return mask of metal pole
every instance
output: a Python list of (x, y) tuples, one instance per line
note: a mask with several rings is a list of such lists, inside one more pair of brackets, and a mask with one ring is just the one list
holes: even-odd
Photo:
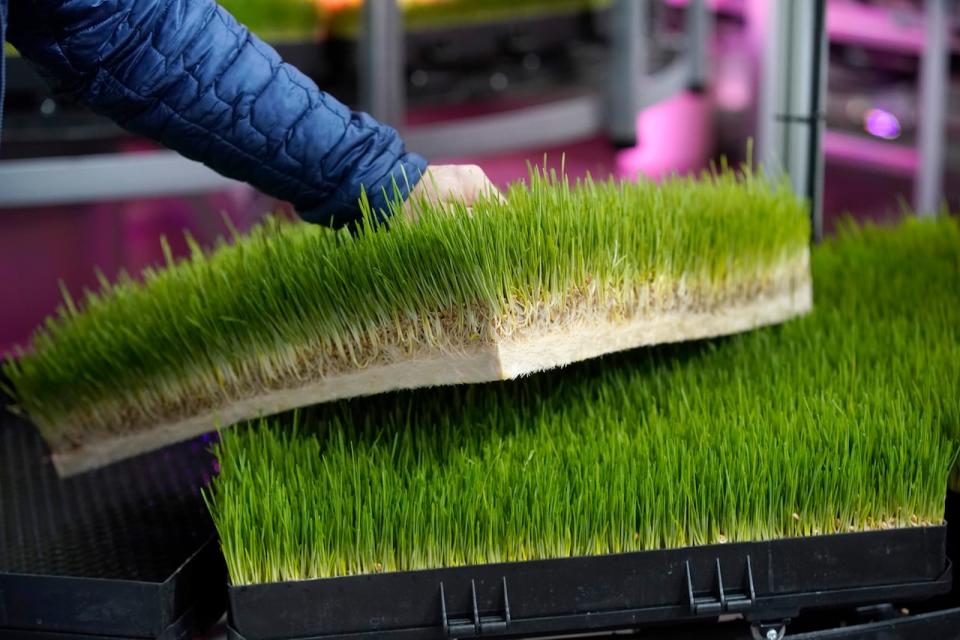
[(926, 34), (926, 44), (922, 57), (920, 77), (919, 162), (915, 179), (915, 208), (918, 216), (929, 217), (936, 216), (942, 203), (945, 155), (944, 147), (948, 76), (949, 38), (948, 0), (926, 0), (925, 6)]
[(787, 85), (785, 81), (791, 41), (786, 25), (789, 21), (788, 0), (750, 0), (751, 18), (760, 24), (750, 25), (762, 43), (760, 49), (761, 70), (759, 86), (759, 104), (757, 116), (757, 160), (769, 178), (776, 179), (785, 172), (785, 158), (788, 148), (785, 123), (776, 116), (785, 109)]
[(810, 196), (811, 181), (809, 173), (811, 149), (809, 143), (809, 118), (813, 115), (809, 109), (815, 93), (820, 90), (813, 80), (814, 60), (814, 32), (813, 9), (818, 2), (789, 0), (790, 21), (788, 25), (791, 43), (785, 79), (787, 95), (782, 109), (778, 112), (777, 117), (785, 123), (787, 145), (784, 162), (796, 193), (806, 198)]
[(760, 145), (759, 156), (767, 174), (773, 177), (786, 173), (796, 193), (807, 200), (810, 210), (814, 239), (819, 240), (823, 233), (822, 196), (823, 188), (823, 102), (826, 89), (827, 45), (825, 26), (825, 0), (777, 0), (769, 5), (767, 38), (764, 45), (765, 63), (763, 76), (759, 130)]
[(710, 39), (712, 31), (712, 15), (706, 4), (706, 0), (693, 0), (688, 7), (686, 16), (687, 48), (690, 64), (690, 76), (689, 85), (691, 90), (698, 92), (702, 91), (706, 88), (709, 78), (709, 65)]
[(360, 96), (363, 108), (379, 121), (398, 127), (404, 123), (406, 107), (405, 84), (405, 50), (403, 16), (396, 0), (366, 0), (363, 4), (363, 27), (361, 35)]
[(647, 24), (649, 13), (649, 0), (615, 0), (612, 10), (610, 75), (608, 88), (609, 96), (608, 135), (615, 143), (630, 146), (636, 143), (636, 122), (638, 107), (636, 98), (641, 92), (640, 84), (647, 74), (646, 45)]
[(826, 30), (826, 0), (816, 0), (813, 4), (810, 18), (812, 29), (810, 34), (812, 55), (809, 102), (805, 111), (809, 116), (807, 131), (807, 175), (808, 183), (806, 193), (811, 211), (811, 216), (814, 241), (820, 241), (824, 235), (823, 218), (824, 160), (823, 143), (825, 124), (825, 105), (827, 89), (827, 74), (829, 55), (828, 37)]

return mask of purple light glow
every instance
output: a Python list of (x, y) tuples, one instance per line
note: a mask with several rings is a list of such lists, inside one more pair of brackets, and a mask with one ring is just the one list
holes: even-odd
[(899, 122), (895, 115), (883, 109), (875, 108), (867, 111), (864, 117), (864, 127), (867, 132), (876, 137), (888, 140), (892, 140), (898, 138), (901, 132), (901, 127)]
[(868, 138), (860, 135), (828, 130), (824, 135), (824, 150), (829, 161), (843, 166), (865, 168), (892, 176), (913, 176), (917, 169), (919, 162), (916, 148), (902, 145), (894, 145), (872, 138)]
[(689, 174), (703, 168), (710, 158), (714, 142), (712, 114), (713, 96), (683, 92), (645, 109), (637, 116), (637, 137), (640, 142), (637, 146), (618, 152), (616, 159), (616, 174), (620, 179), (635, 180), (641, 175), (656, 180), (661, 180), (673, 174)]

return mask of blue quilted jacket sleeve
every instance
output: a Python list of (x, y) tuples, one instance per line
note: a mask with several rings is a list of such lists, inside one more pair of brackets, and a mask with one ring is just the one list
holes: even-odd
[(58, 92), (67, 94), (133, 132), (147, 136), (230, 177), (249, 182), (266, 193), (291, 202), (305, 219), (339, 227), (359, 219), (358, 197), (365, 189), (375, 210), (385, 211), (385, 197), (394, 195), (394, 183), (404, 198), (426, 168), (424, 159), (407, 151), (396, 131), (361, 113), (354, 113), (319, 88), (211, 0), (10, 0), (8, 40), (43, 71)]

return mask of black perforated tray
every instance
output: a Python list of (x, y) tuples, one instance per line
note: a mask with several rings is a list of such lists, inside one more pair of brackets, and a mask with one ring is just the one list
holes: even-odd
[(609, 555), (334, 578), (229, 588), (230, 628), (234, 640), (287, 640), (311, 638), (449, 638), (527, 636), (632, 628), (645, 625), (702, 620), (735, 613), (752, 620), (787, 620), (807, 609), (927, 598), (950, 591), (951, 571), (945, 554), (946, 526), (935, 526)]
[(215, 620), (225, 607), (225, 571), (211, 522), (199, 491), (213, 472), (213, 460), (203, 439), (185, 443), (72, 478), (58, 479), (41, 438), (31, 425), (4, 412), (0, 416), (0, 636), (4, 638), (106, 637), (115, 638), (177, 638), (191, 635), (196, 629)]

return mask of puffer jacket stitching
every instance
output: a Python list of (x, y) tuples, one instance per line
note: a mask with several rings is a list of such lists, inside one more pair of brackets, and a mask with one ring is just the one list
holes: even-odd
[[(236, 146), (209, 127), (188, 120), (182, 116), (183, 105), (175, 105), (167, 101), (167, 95), (175, 88), (172, 84), (159, 89), (157, 93), (142, 93), (129, 85), (109, 68), (102, 67), (101, 71), (110, 77), (115, 85), (146, 103), (141, 111), (149, 110), (151, 101), (164, 106), (172, 116), (181, 122), (196, 128), (212, 136), (255, 162), (258, 169), (266, 170), (271, 174), (296, 182), (301, 187), (308, 186), (310, 191), (314, 190), (308, 183), (268, 168), (263, 159)], [(151, 33), (146, 45), (167, 62), (163, 76), (169, 76), (169, 58), (154, 43), (155, 34)], [(251, 129), (264, 139), (265, 147), (267, 135), (250, 119), (241, 117), (231, 119), (235, 124), (245, 120)], [(259, 91), (250, 98), (251, 105), (262, 96), (274, 79), (272, 73)], [(231, 61), (231, 65), (251, 41), (251, 34), (247, 31), (245, 40), (237, 47), (238, 54)], [(138, 24), (130, 27), (140, 38), (144, 35)], [(229, 66), (225, 66), (212, 84), (222, 79)], [(134, 118), (125, 118), (118, 121), (123, 125), (128, 124)], [(229, 106), (217, 95), (213, 96), (222, 104)], [(168, 0), (167, 9), (172, 5), (172, 0)], [(126, 19), (129, 21), (129, 12)], [(298, 165), (302, 163), (294, 161)]]
[(141, 100), (154, 100), (157, 106), (162, 106), (176, 119), (182, 124), (200, 131), (209, 135), (246, 158), (255, 161), (256, 166), (283, 182), (295, 184), (298, 188), (304, 189), (309, 193), (316, 191), (314, 186), (295, 177), (286, 175), (267, 166), (262, 159), (235, 145), (213, 130), (200, 124), (192, 122), (183, 117), (179, 110), (163, 100), (150, 96), (144, 96), (133, 90), (112, 74), (109, 70), (104, 69), (100, 72), (109, 78), (116, 87)]
[[(335, 196), (339, 202), (344, 203), (350, 199), (355, 197), (351, 191), (339, 185), (336, 187)], [(371, 182), (375, 185), (379, 185), (377, 189), (379, 191), (380, 186), (390, 186), (382, 184), (389, 178), (393, 176), (395, 167), (388, 170), (376, 180)], [(393, 164), (400, 160), (400, 153), (388, 147), (385, 151), (383, 158), (389, 153), (390, 160), (389, 164)], [(380, 133), (375, 133), (372, 142), (379, 143), (381, 139)]]

